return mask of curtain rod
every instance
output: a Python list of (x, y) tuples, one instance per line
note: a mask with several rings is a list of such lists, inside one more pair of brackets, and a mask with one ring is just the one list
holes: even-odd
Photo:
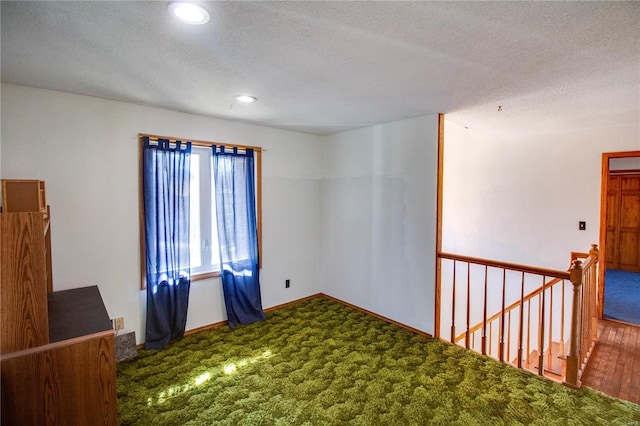
[(138, 136), (139, 138), (144, 137), (148, 137), (152, 141), (156, 141), (159, 139), (163, 139), (168, 140), (171, 142), (181, 141), (184, 142), (191, 142), (192, 145), (209, 147), (214, 145), (219, 146), (223, 146), (226, 148), (236, 148), (245, 150), (248, 149), (252, 149), (259, 152), (265, 151), (266, 153), (267, 150), (257, 146), (253, 146), (234, 144), (218, 142), (199, 140), (183, 138), (179, 138), (167, 136), (155, 135), (143, 133), (139, 133)]

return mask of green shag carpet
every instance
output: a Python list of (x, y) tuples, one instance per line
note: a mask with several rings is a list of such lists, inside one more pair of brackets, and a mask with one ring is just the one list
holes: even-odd
[(141, 351), (136, 359), (119, 365), (117, 373), (119, 423), (125, 425), (404, 425), (640, 425), (640, 406), (608, 397), (587, 388), (576, 391), (439, 340), (425, 338), (324, 298), (317, 298), (269, 313), (268, 320), (232, 330), (223, 327), (189, 336), (161, 351)]

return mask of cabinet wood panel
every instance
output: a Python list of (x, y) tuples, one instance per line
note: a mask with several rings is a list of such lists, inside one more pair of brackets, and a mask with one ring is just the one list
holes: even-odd
[(45, 207), (46, 203), (44, 196), (44, 182), (36, 180), (2, 180), (3, 208), (5, 212), (42, 212)]
[(0, 279), (0, 295), (2, 302), (2, 308), (0, 316), (3, 325), (0, 329), (0, 353), (3, 354), (49, 343), (47, 306), (46, 302), (47, 294), (44, 243), (44, 225), (41, 213), (2, 213), (0, 217), (1, 253), (2, 275)]
[(617, 269), (617, 256), (616, 254), (618, 249), (617, 244), (616, 234), (614, 230), (607, 229), (606, 234), (606, 267), (609, 269)]
[(2, 425), (117, 425), (117, 411), (113, 402), (117, 400), (115, 379), (114, 337), (112, 332), (106, 332), (78, 339), (46, 345), (30, 352), (26, 351), (3, 357), (1, 365), (2, 389)]
[(621, 193), (620, 212), (620, 219), (619, 226), (623, 228), (636, 228), (640, 227), (640, 209), (637, 207), (640, 206), (640, 195)]
[(639, 270), (640, 265), (639, 264), (640, 255), (639, 250), (639, 240), (637, 232), (626, 232), (622, 231), (620, 234), (620, 243), (619, 245), (620, 249), (618, 265), (619, 263), (619, 269), (634, 271)]
[(615, 228), (618, 216), (617, 209), (618, 211), (617, 193), (610, 190), (607, 199), (607, 217), (606, 215), (607, 223), (607, 228), (612, 230)]
[(636, 191), (640, 190), (640, 178), (635, 175), (629, 176), (620, 176), (620, 190), (625, 191), (631, 190)]

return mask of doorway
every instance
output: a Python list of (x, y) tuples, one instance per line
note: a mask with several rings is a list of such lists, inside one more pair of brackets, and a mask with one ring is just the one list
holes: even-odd
[(599, 317), (617, 320), (640, 326), (640, 150), (631, 152), (609, 153), (603, 154), (601, 208), (600, 245), (601, 263), (599, 285)]
[(626, 169), (610, 169), (608, 179), (606, 217), (607, 221), (606, 234), (606, 268), (610, 269), (634, 272), (640, 272), (640, 173)]

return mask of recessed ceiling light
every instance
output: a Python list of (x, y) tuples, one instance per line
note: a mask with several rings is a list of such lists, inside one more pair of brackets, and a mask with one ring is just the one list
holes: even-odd
[(199, 25), (207, 23), (210, 18), (209, 13), (203, 8), (195, 4), (184, 2), (174, 2), (169, 4), (169, 10), (176, 18), (182, 22), (195, 25)]
[(253, 97), (254, 96), (243, 95), (239, 95), (234, 98), (240, 102), (249, 103), (251, 103), (257, 101), (257, 98)]

